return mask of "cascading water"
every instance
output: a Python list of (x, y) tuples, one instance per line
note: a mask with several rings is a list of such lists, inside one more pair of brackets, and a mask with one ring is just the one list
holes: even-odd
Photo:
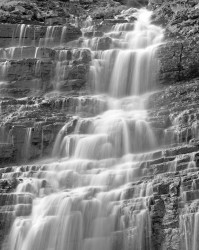
[[(40, 59), (46, 59), (45, 54), (51, 50), (46, 48), (64, 47), (62, 46), (66, 44), (68, 37), (67, 39), (68, 26), (41, 26), (20, 24), (15, 26), (13, 30), (12, 38), (11, 47), (4, 48), (0, 48), (0, 57), (2, 60), (0, 63), (0, 84), (5, 84), (7, 79), (7, 72), (10, 65), (9, 60), (21, 60), (25, 59), (34, 58), (36, 66), (35, 69), (36, 77), (40, 70), (40, 63), (41, 65)], [(59, 67), (60, 61), (58, 61), (56, 67), (59, 74)], [(60, 80), (55, 76), (53, 83), (54, 87), (56, 87), (54, 81)], [(40, 36), (41, 30), (43, 34)]]
[[(104, 51), (98, 51), (93, 53), (94, 60), (93, 61), (93, 66), (91, 72), (91, 76), (93, 75), (92, 81), (96, 90), (100, 92), (105, 92), (114, 97), (120, 97), (128, 95), (138, 95), (142, 93), (145, 93), (151, 90), (155, 87), (156, 79), (155, 69), (157, 68), (156, 62), (154, 59), (155, 47), (161, 42), (162, 36), (161, 28), (150, 24), (150, 12), (141, 11), (139, 14), (139, 20), (134, 25), (133, 31), (125, 32), (115, 32), (115, 28), (107, 35), (111, 36), (116, 33), (119, 33), (119, 39), (113, 39), (113, 43), (117, 43), (117, 49), (113, 49)], [(120, 26), (124, 29), (129, 26), (124, 26), (124, 24), (117, 24), (117, 30)]]
[(32, 133), (32, 128), (27, 128), (26, 130), (24, 143), (23, 148), (22, 154), (22, 158), (26, 161), (29, 159), (31, 139)]
[(75, 117), (72, 123), (67, 123), (58, 134), (54, 147), (53, 154), (57, 159), (41, 164), (36, 171), (32, 171), (29, 165), (30, 171), (20, 175), (23, 180), (15, 191), (23, 197), (18, 202), (16, 210), (18, 212), (5, 247), (10, 250), (101, 250), (151, 250), (151, 230), (149, 214), (147, 207), (152, 190), (151, 182), (137, 182), (145, 174), (145, 170), (140, 162), (152, 159), (154, 155), (149, 152), (157, 146), (152, 130), (147, 122), (147, 112), (144, 107), (148, 92), (154, 88), (155, 78), (152, 72), (156, 62), (154, 57), (155, 49), (162, 39), (162, 30), (149, 22), (151, 13), (146, 10), (139, 10), (137, 14), (137, 19), (133, 31), (125, 31), (124, 27), (120, 37), (112, 43), (112, 48), (105, 51), (93, 51), (93, 60), (91, 68), (91, 82), (95, 94), (101, 94), (99, 98), (103, 98), (108, 104), (109, 110), (95, 117), (86, 118), (82, 117)]

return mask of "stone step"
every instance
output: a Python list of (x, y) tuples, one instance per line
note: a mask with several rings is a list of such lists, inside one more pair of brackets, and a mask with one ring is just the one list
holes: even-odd
[(189, 163), (185, 164), (176, 165), (175, 161), (173, 164), (173, 162), (171, 163), (166, 163), (154, 165), (148, 168), (147, 171), (149, 175), (156, 174), (160, 174), (168, 172), (172, 172), (181, 171), (186, 169), (189, 168)]
[[(6, 112), (10, 110), (14, 112), (20, 108), (24, 111), (35, 112), (37, 111), (44, 115), (50, 116), (48, 115), (54, 113), (58, 114), (58, 110), (63, 112), (68, 111), (73, 112), (78, 112), (76, 111), (82, 112), (87, 110), (88, 113), (94, 114), (95, 111), (98, 115), (98, 113), (106, 110), (107, 108), (107, 103), (99, 98), (92, 97), (86, 96), (79, 97), (77, 96), (63, 96), (59, 97), (55, 97), (37, 98), (36, 97), (25, 99), (27, 98), (19, 99), (8, 98), (5, 100), (4, 98), (1, 102), (1, 106), (2, 112)], [(12, 125), (7, 122), (8, 126)], [(41, 112), (45, 110), (45, 113)]]
[[(17, 25), (13, 24), (0, 24), (1, 35), (0, 36), (0, 48), (4, 48), (12, 46), (20, 45), (21, 46), (31, 46), (36, 44), (37, 45), (45, 46), (45, 45), (50, 47), (53, 45), (60, 45), (60, 42), (65, 43), (75, 40), (82, 35), (80, 29), (70, 25), (60, 26), (53, 26), (31, 25), (27, 25), (21, 24)], [(54, 41), (52, 43), (52, 37)], [(48, 38), (49, 40), (46, 39)]]
[(17, 217), (22, 216), (29, 216), (31, 214), (32, 210), (32, 205), (30, 204), (18, 204), (17, 206), (16, 204), (15, 210), (15, 214)]
[[(198, 152), (195, 152), (195, 154), (185, 154), (175, 156), (175, 155), (167, 157), (161, 157), (164, 151), (159, 151), (152, 153), (150, 157), (153, 159), (154, 157), (154, 160), (148, 160), (140, 162), (140, 168), (143, 169), (148, 169), (151, 171), (156, 169), (156, 171), (160, 171), (160, 173), (168, 171), (179, 171), (184, 169), (187, 168), (193, 164), (191, 163), (195, 164), (197, 161), (197, 156)], [(8, 167), (0, 169), (0, 173), (5, 175), (16, 171), (17, 168), (17, 172), (37, 172), (39, 170), (45, 170), (44, 166), (38, 165), (24, 165), (26, 166), (16, 167)], [(18, 126), (14, 127), (13, 133), (14, 135), (16, 131), (16, 135), (20, 135), (20, 127), (22, 134), (18, 137), (22, 138), (24, 133), (24, 129), (25, 129), (23, 126), (17, 127)], [(22, 144), (24, 140), (25, 139), (22, 139)], [(142, 161), (142, 158), (138, 159)], [(17, 178), (17, 173), (16, 174), (15, 178), (16, 176)], [(67, 131), (69, 131), (68, 129), (67, 127)], [(19, 142), (19, 140), (16, 141)]]
[[(157, 159), (149, 161), (143, 162), (141, 163), (140, 167), (146, 171), (149, 175), (154, 174), (159, 174), (163, 173), (170, 172), (182, 171), (186, 169), (193, 168), (197, 167), (197, 163), (198, 161), (197, 156), (198, 152), (194, 152), (194, 155), (193, 153), (187, 154), (176, 154), (178, 155), (173, 154), (172, 156), (167, 156), (161, 157)], [(164, 155), (164, 149), (162, 152), (162, 155)], [(174, 151), (175, 153), (175, 149), (174, 147)], [(181, 146), (184, 147), (184, 146), (185, 145)]]
[(91, 60), (91, 52), (89, 49), (83, 48), (77, 48), (73, 49), (61, 47), (53, 48), (42, 47), (28, 46), (21, 46), (19, 47), (0, 48), (0, 62), (4, 62), (6, 61), (8, 62), (13, 60), (32, 59), (37, 59), (44, 60), (49, 59), (58, 61), (62, 62), (66, 61), (71, 63), (71, 64), (75, 62), (76, 64), (81, 62), (82, 63), (89, 63)]
[[(85, 89), (88, 76), (89, 68), (89, 63), (91, 59), (91, 54), (88, 49), (66, 50), (60, 50), (45, 52), (45, 48), (44, 50), (42, 58), (28, 58), (27, 60), (28, 55), (24, 55), (27, 58), (15, 60), (11, 59), (4, 62), (0, 63), (0, 72), (2, 70), (1, 79), (5, 83), (0, 85), (1, 91), (1, 96), (8, 96), (19, 97), (14, 93), (19, 92), (24, 90), (24, 94), (21, 96), (28, 96), (28, 90), (33, 96), (34, 91), (38, 96), (37, 91), (44, 92), (49, 91), (53, 89), (61, 89), (67, 91), (72, 91), (76, 90)], [(53, 61), (52, 57), (57, 57)], [(70, 60), (66, 60), (68, 56)], [(69, 55), (69, 54), (71, 54), (71, 59)], [(24, 53), (26, 54), (26, 49)], [(13, 91), (13, 95), (11, 94)], [(22, 52), (23, 55), (23, 49)]]
[(183, 191), (198, 190), (199, 188), (199, 181), (198, 176), (197, 174), (193, 174), (193, 175), (183, 177), (182, 179), (181, 190)]
[(11, 205), (22, 204), (32, 204), (32, 199), (33, 199), (32, 195), (27, 193), (22, 194), (21, 192), (21, 194), (15, 193), (4, 193), (2, 194), (1, 192), (0, 197), (0, 202), (1, 206)]
[(134, 21), (136, 20), (132, 20), (132, 22), (128, 22), (128, 20), (120, 19), (105, 19), (103, 22), (99, 23), (94, 26), (94, 29), (99, 32), (106, 32), (106, 33), (111, 31), (114, 27), (114, 26), (122, 24), (126, 25), (126, 29), (127, 31), (129, 30), (133, 30), (133, 25), (134, 27), (133, 21)]
[(30, 58), (45, 59), (52, 59), (52, 61), (55, 57), (56, 51), (50, 48), (46, 48), (42, 47), (41, 48), (32, 46), (28, 46), (26, 47), (12, 47), (8, 48), (0, 49), (0, 57), (1, 59), (10, 60), (18, 60), (23, 58), (26, 59)]
[(21, 172), (9, 172), (11, 173), (6, 173), (2, 174), (2, 179), (7, 180), (5, 179), (9, 180), (8, 179), (20, 178), (18, 177), (22, 176), (23, 173)]
[(32, 209), (32, 205), (30, 204), (19, 204), (15, 205), (8, 205), (0, 206), (0, 213), (12, 212), (15, 213), (16, 216), (27, 216), (31, 214)]
[(189, 180), (191, 181), (187, 181), (186, 183), (182, 183), (181, 188), (182, 192), (186, 191), (190, 191), (193, 190), (193, 182), (194, 184), (193, 180)]
[(90, 38), (97, 37), (101, 37), (105, 34), (103, 32), (99, 31), (88, 31), (84, 33), (84, 37)]
[[(15, 149), (13, 145), (8, 143), (0, 143), (0, 167), (2, 163), (6, 163), (8, 164), (14, 162), (15, 158)], [(1, 172), (1, 168), (0, 170)]]
[(197, 145), (190, 145), (186, 144), (181, 146), (180, 146), (164, 150), (163, 153), (163, 155), (167, 157), (170, 156), (174, 156), (178, 155), (191, 153), (199, 151), (199, 145), (195, 144)]
[[(23, 84), (23, 81), (32, 80), (36, 78), (42, 78), (46, 77), (46, 81), (51, 79), (51, 75), (53, 64), (52, 60), (48, 59), (39, 60), (35, 58), (30, 58), (28, 59), (14, 60), (10, 60), (7, 66), (5, 79), (10, 82), (20, 80)], [(16, 87), (21, 88), (20, 84)], [(13, 85), (9, 85), (10, 88)], [(37, 67), (39, 67), (38, 71)], [(30, 87), (32, 86), (26, 85)]]
[(1, 220), (0, 226), (0, 230), (4, 230), (8, 231), (9, 230), (12, 223), (15, 218), (15, 213), (12, 211), (6, 211), (4, 212), (0, 212), (0, 222)]
[(183, 199), (185, 202), (189, 202), (194, 200), (198, 200), (199, 198), (199, 190), (194, 190), (190, 191), (184, 191), (182, 194)]

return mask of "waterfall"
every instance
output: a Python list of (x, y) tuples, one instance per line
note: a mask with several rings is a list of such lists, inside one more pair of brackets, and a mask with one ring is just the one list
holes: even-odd
[(27, 162), (29, 160), (30, 154), (31, 145), (32, 133), (32, 128), (26, 128), (26, 130), (24, 142), (22, 153), (22, 158)]
[(10, 64), (9, 61), (4, 61), (6, 62), (0, 62), (0, 85), (5, 83), (5, 81)]
[[(92, 117), (76, 116), (62, 128), (57, 137), (53, 151), (53, 159), (36, 166), (27, 166), (28, 172), (24, 172), (21, 176), (23, 180), (18, 186), (16, 192), (21, 197), (17, 202), (15, 213), (16, 218), (12, 226), (11, 231), (5, 245), (5, 250), (121, 250), (151, 250), (151, 224), (148, 206), (150, 197), (152, 193), (152, 186), (150, 182), (138, 182), (145, 174), (145, 170), (140, 162), (153, 159), (152, 151), (158, 148), (154, 132), (149, 123), (145, 104), (149, 92), (155, 89), (156, 81), (155, 69), (157, 65), (154, 55), (157, 47), (161, 42), (163, 35), (162, 29), (152, 24), (150, 18), (152, 13), (144, 9), (131, 12), (136, 15), (137, 21), (129, 27), (124, 25), (113, 27), (111, 31), (98, 39), (92, 38), (88, 41), (84, 36), (83, 46), (91, 48), (93, 57), (91, 67), (89, 84), (94, 96), (104, 100), (107, 104), (108, 109)], [(107, 50), (99, 50), (100, 44), (103, 39), (112, 42)], [(54, 31), (50, 26), (45, 41), (46, 47), (51, 40)], [(60, 63), (57, 70), (64, 77), (64, 65)], [(27, 145), (30, 144), (31, 133), (28, 129)], [(92, 25), (90, 18), (86, 25)], [(58, 83), (61, 75), (56, 75)], [(130, 12), (122, 14), (128, 16)], [(92, 46), (93, 42), (98, 45)]]
[[(155, 88), (156, 80), (156, 75), (155, 73), (158, 66), (156, 60), (154, 60), (154, 55), (156, 48), (161, 42), (163, 36), (161, 28), (151, 24), (150, 19), (151, 13), (141, 9), (138, 19), (134, 25), (134, 29), (128, 32), (128, 26), (123, 24), (117, 24), (116, 28), (111, 32), (106, 35), (112, 37), (114, 33), (119, 33), (119, 39), (112, 39), (113, 43), (117, 43), (117, 48), (109, 49), (109, 50), (93, 52), (93, 64), (91, 68), (91, 75), (93, 87), (97, 92), (105, 92), (114, 97), (123, 97), (129, 95), (139, 95)], [(103, 39), (99, 38), (96, 43), (96, 38), (92, 38), (93, 42), (84, 42), (91, 48), (95, 47), (92, 45), (98, 43)], [(127, 28), (127, 31), (119, 32), (126, 28)], [(100, 45), (94, 45), (98, 48)]]

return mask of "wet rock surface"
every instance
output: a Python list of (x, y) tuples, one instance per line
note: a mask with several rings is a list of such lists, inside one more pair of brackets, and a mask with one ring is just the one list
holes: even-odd
[[(162, 85), (160, 91), (151, 95), (148, 102), (148, 119), (159, 144), (165, 146), (157, 151), (154, 151), (149, 159), (140, 163), (145, 172), (145, 176), (137, 183), (133, 183), (124, 193), (124, 203), (122, 208), (131, 211), (134, 203), (133, 196), (135, 185), (151, 184), (153, 193), (147, 202), (151, 220), (151, 228), (152, 250), (177, 250), (182, 249), (186, 233), (182, 225), (182, 217), (186, 216), (190, 223), (194, 223), (191, 215), (198, 211), (199, 203), (199, 168), (199, 86), (198, 43), (197, 39), (198, 25), (198, 9), (196, 1), (185, 2), (184, 8), (178, 1), (163, 1), (150, 0), (150, 7), (155, 11), (154, 22), (166, 25), (167, 29), (168, 42), (161, 44), (157, 54), (160, 64), (159, 80)], [(23, 180), (19, 177), (25, 173), (30, 178), (46, 170), (45, 164), (37, 164), (33, 162), (51, 155), (57, 134), (65, 123), (69, 124), (63, 133), (70, 135), (74, 130), (78, 119), (73, 116), (79, 114), (85, 117), (91, 117), (107, 109), (107, 104), (97, 98), (88, 97), (88, 75), (91, 59), (90, 51), (86, 49), (62, 48), (40, 48), (35, 59), (35, 46), (31, 45), (33, 31), (27, 31), (24, 41), (28, 46), (21, 53), (19, 47), (15, 51), (14, 58), (3, 58), (10, 63), (4, 79), (5, 83), (0, 85), (0, 177), (0, 215), (1, 219), (0, 230), (0, 238), (1, 244), (8, 233), (11, 224), (16, 216), (23, 216), (31, 213), (32, 203), (32, 197), (24, 198), (21, 194), (16, 198), (14, 191)], [(22, 22), (15, 19), (20, 12), (24, 14), (23, 20), (39, 22), (56, 22), (60, 25), (62, 21), (58, 18), (66, 15), (60, 7), (56, 13), (50, 10), (48, 14), (40, 11), (35, 11), (36, 5), (31, 5), (28, 13), (28, 5), (21, 4), (14, 6), (8, 5), (1, 7), (3, 22)], [(118, 9), (113, 6), (104, 14), (105, 2), (101, 9), (91, 12), (95, 20), (107, 17), (102, 26), (98, 24), (100, 41), (97, 49), (108, 50), (112, 42), (110, 37), (101, 37), (115, 21), (111, 21)], [(5, 24), (0, 26), (0, 48), (1, 58), (10, 53), (7, 48), (13, 37), (13, 26)], [(67, 74), (58, 79), (55, 72), (56, 62), (62, 62), (62, 56), (66, 62), (63, 66)], [(45, 37), (46, 31), (46, 26), (30, 27), (35, 30), (35, 41)], [(76, 39), (81, 35), (80, 30), (71, 28), (73, 35), (67, 41)], [(56, 93), (55, 85), (59, 82), (58, 87), (63, 93), (62, 95)], [(50, 186), (46, 180), (42, 180), (43, 187)], [(15, 39), (18, 43), (21, 36), (16, 34)], [(86, 133), (87, 122), (81, 129)], [(29, 210), (20, 209), (20, 206), (27, 206)], [(41, 6), (45, 9), (45, 3), (40, 2)], [(16, 209), (16, 199), (20, 200)], [(86, 2), (84, 7), (91, 6)], [(87, 37), (96, 35), (89, 33)], [(24, 210), (28, 214), (23, 214)]]
[[(153, 181), (154, 185), (154, 195), (155, 203), (152, 207), (152, 225), (153, 223), (155, 249), (180, 249), (185, 236), (182, 232), (181, 212), (186, 214), (187, 207), (192, 206), (198, 198), (197, 193), (197, 187), (194, 189), (193, 182), (191, 175), (198, 179), (198, 138), (197, 129), (196, 129), (198, 122), (198, 79), (187, 82), (180, 82), (164, 89), (164, 90), (155, 94), (150, 97), (149, 106), (155, 111), (152, 111), (153, 116), (155, 115), (159, 119), (169, 120), (168, 125), (169, 125), (164, 132), (166, 143), (170, 144), (169, 148), (163, 151), (163, 155), (166, 157), (163, 164), (157, 164), (155, 167), (155, 172), (156, 176)], [(185, 181), (191, 179), (186, 184)], [(170, 173), (166, 174), (166, 172), (174, 172)], [(161, 119), (161, 116), (165, 117)]]
[[(36, 95), (58, 88), (64, 90), (77, 90), (85, 88), (85, 85), (88, 77), (89, 65), (91, 58), (90, 51), (86, 49), (57, 49), (29, 47), (25, 47), (18, 50), (18, 48), (15, 49), (11, 59), (6, 59), (2, 64), (2, 69), (5, 64), (5, 76), (3, 77), (4, 83), (3, 81), (0, 87), (1, 91), (1, 96), (24, 97), (31, 95)], [(60, 75), (64, 67), (65, 72), (64, 75)], [(55, 86), (55, 82), (59, 81), (59, 86)], [(34, 55), (32, 59), (32, 55)]]

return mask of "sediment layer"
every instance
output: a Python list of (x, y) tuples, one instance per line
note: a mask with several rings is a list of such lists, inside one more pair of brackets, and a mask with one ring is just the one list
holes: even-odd
[[(80, 27), (76, 27), (62, 23), (64, 15), (59, 7), (56, 15), (36, 17), (25, 10), (18, 8), (18, 12), (23, 12), (30, 24), (23, 27), (24, 32), (21, 25), (4, 23), (0, 25), (0, 46), (1, 70), (5, 73), (0, 84), (0, 116), (1, 120), (0, 129), (0, 213), (1, 217), (0, 234), (1, 245), (5, 238), (15, 217), (30, 215), (32, 207), (32, 197), (27, 198), (13, 192), (22, 181), (20, 177), (25, 172), (29, 178), (40, 172), (45, 171), (45, 166), (34, 162), (49, 156), (52, 152), (52, 146), (55, 142), (58, 133), (64, 124), (68, 123), (68, 130), (64, 132), (69, 134), (73, 132), (77, 122), (76, 116), (82, 114), (86, 117), (91, 117), (107, 109), (107, 104), (97, 98), (89, 96), (91, 86), (88, 80), (89, 71), (91, 64), (91, 53), (89, 49), (76, 48), (82, 43)], [(193, 249), (184, 247), (186, 233), (183, 224), (183, 217), (191, 224), (198, 211), (199, 189), (198, 169), (199, 165), (199, 135), (198, 130), (199, 108), (199, 80), (198, 37), (199, 7), (197, 1), (163, 1), (149, 0), (149, 6), (154, 12), (154, 22), (165, 28), (165, 43), (160, 46), (156, 56), (159, 61), (159, 91), (151, 95), (148, 102), (148, 120), (159, 144), (165, 146), (151, 153), (149, 159), (139, 163), (146, 174), (139, 182), (132, 183), (124, 192), (122, 209), (128, 209), (131, 219), (131, 210), (134, 205), (133, 194), (136, 186), (146, 185), (150, 184), (153, 191), (148, 204), (152, 227), (152, 250), (166, 250)], [(95, 36), (99, 38), (97, 42), (98, 50), (108, 51), (113, 41), (111, 37), (103, 38), (103, 34), (117, 23), (133, 23), (133, 20), (112, 19), (116, 12), (126, 7), (113, 3), (115, 10), (111, 12), (111, 6), (106, 15), (102, 14), (105, 7), (102, 7), (102, 11), (92, 13), (96, 23), (95, 31), (88, 31), (83, 38)], [(48, 44), (51, 38), (47, 32), (49, 26), (45, 26), (49, 22), (58, 24), (53, 32), (55, 45)], [(8, 17), (4, 15), (3, 21), (13, 23), (15, 13)], [(56, 75), (57, 67), (64, 68), (65, 74), (61, 76)], [(27, 139), (31, 132), (28, 153), (24, 148), (27, 144)], [(51, 184), (43, 180), (43, 187)], [(76, 46), (70, 46), (74, 39)], [(77, 5), (84, 13), (82, 5)], [(53, 94), (59, 90), (62, 94)], [(59, 45), (61, 38), (63, 47)], [(127, 235), (132, 231), (129, 227)], [(12, 46), (16, 46), (13, 53)], [(19, 208), (26, 206), (25, 210)]]

